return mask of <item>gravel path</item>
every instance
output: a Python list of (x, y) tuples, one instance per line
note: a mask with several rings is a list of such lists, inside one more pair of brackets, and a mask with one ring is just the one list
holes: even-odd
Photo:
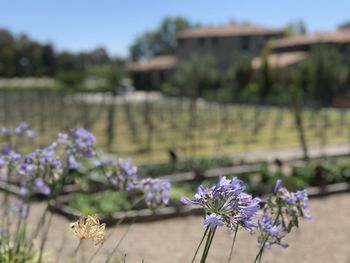
[[(275, 247), (264, 255), (262, 262), (277, 263), (313, 262), (322, 263), (350, 263), (350, 194), (339, 194), (332, 196), (310, 200), (310, 206), (314, 219), (310, 221), (302, 221), (300, 229), (292, 233), (286, 240), (291, 247), (285, 249)], [(117, 255), (126, 255), (126, 263), (138, 262), (161, 263), (175, 263), (190, 262), (196, 247), (203, 233), (202, 217), (197, 216), (172, 219), (149, 223), (139, 223), (131, 226), (127, 235), (120, 246)], [(74, 250), (78, 243), (69, 230), (69, 223), (64, 217), (54, 216), (49, 234), (47, 246), (48, 250), (47, 258), (51, 258), (55, 262), (70, 262), (67, 258)], [(255, 237), (243, 231), (238, 234), (233, 262), (238, 263), (252, 262), (257, 250)], [(227, 261), (232, 235), (228, 231), (220, 229), (215, 237), (208, 261), (218, 263)], [(114, 233), (106, 242), (94, 262), (102, 262), (113, 248), (129, 225), (125, 225), (110, 229)], [(32, 207), (30, 221), (34, 224), (43, 210), (44, 205), (38, 204)], [(87, 241), (81, 249), (87, 258), (95, 251), (93, 244)], [(63, 243), (65, 249), (58, 254)], [(79, 262), (87, 262), (86, 259)]]

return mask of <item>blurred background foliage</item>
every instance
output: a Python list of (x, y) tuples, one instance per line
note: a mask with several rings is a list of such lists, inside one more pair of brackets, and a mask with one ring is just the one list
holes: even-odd
[[(195, 54), (187, 61), (177, 66), (174, 76), (171, 80), (163, 84), (161, 90), (167, 95), (186, 96), (193, 98), (202, 97), (206, 99), (223, 102), (285, 104), (289, 104), (289, 96), (286, 83), (297, 88), (303, 99), (313, 106), (330, 106), (333, 96), (347, 92), (350, 82), (350, 50), (342, 50), (325, 45), (314, 48), (305, 61), (297, 66), (282, 68), (272, 68), (266, 59), (269, 54), (269, 50), (265, 49), (261, 52), (262, 66), (258, 69), (253, 69), (250, 62), (250, 58), (243, 55), (231, 63), (230, 67), (224, 71), (218, 69), (215, 59), (209, 56), (200, 56)], [(25, 34), (15, 35), (5, 29), (0, 29), (0, 88), (7, 87), (22, 87), (27, 85), (19, 82), (18, 78), (25, 80), (29, 78), (48, 79), (53, 81), (45, 85), (49, 88), (58, 87), (70, 90), (92, 90), (97, 91), (113, 89), (125, 75), (123, 71), (123, 59), (112, 57), (104, 48), (100, 47), (88, 52), (73, 53), (66, 51), (57, 51), (52, 44), (37, 42)], [(146, 59), (157, 55), (174, 54), (177, 45), (175, 35), (177, 31), (200, 26), (182, 17), (166, 17), (155, 30), (148, 31), (138, 36), (130, 46), (129, 59), (136, 61)], [(301, 35), (308, 31), (303, 21), (297, 21), (287, 26), (285, 30), (286, 36)], [(15, 83), (3, 82), (9, 78), (16, 78)], [(35, 89), (35, 84), (29, 82), (28, 86)], [(343, 23), (340, 28), (347, 28), (347, 23)]]

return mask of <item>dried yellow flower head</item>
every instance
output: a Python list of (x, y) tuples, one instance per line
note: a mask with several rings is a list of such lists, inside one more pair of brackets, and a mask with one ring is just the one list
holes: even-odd
[(85, 239), (91, 239), (94, 241), (95, 245), (99, 245), (103, 243), (105, 239), (105, 224), (100, 224), (100, 222), (96, 215), (92, 215), (94, 216), (81, 217), (74, 223), (71, 224), (71, 227), (74, 233), (80, 240)]

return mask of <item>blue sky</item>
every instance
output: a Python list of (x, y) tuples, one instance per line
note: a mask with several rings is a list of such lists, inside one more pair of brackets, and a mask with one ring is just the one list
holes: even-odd
[(50, 42), (59, 50), (67, 49), (73, 51), (90, 50), (98, 46), (104, 46), (112, 55), (127, 55), (128, 47), (135, 37), (144, 31), (155, 28), (163, 17), (181, 15), (195, 22), (206, 24), (219, 24), (226, 23), (231, 19), (241, 22), (247, 21), (261, 25), (279, 27), (300, 19), (304, 21), (311, 32), (317, 31), (332, 30), (339, 24), (350, 19), (350, 0), (344, 0), (255, 0), (138, 0), (47, 0), (0, 0), (0, 27), (5, 27), (16, 33), (24, 32), (33, 38), (41, 41)]

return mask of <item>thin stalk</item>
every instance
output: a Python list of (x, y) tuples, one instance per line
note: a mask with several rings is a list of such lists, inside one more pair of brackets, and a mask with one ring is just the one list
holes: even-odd
[(64, 236), (61, 243), (56, 255), (56, 259), (55, 263), (59, 263), (61, 258), (62, 253), (66, 242), (66, 235), (64, 235)]
[(201, 258), (201, 263), (202, 261), (202, 260), (207, 250), (209, 242), (212, 232), (212, 230), (210, 229), (208, 234), (206, 242), (203, 250)]
[(31, 249), (33, 246), (33, 241), (38, 235), (40, 231), (40, 228), (41, 230), (44, 224), (45, 226), (46, 216), (48, 212), (49, 205), (47, 205), (37, 224), (35, 229), (32, 234), (30, 239), (29, 240), (29, 248)]
[(80, 239), (79, 242), (78, 246), (77, 246), (72, 255), (73, 258), (76, 258), (76, 256), (82, 244), (83, 240), (84, 239)]
[(255, 258), (254, 263), (258, 262), (259, 259), (259, 263), (260, 262), (264, 249), (266, 243), (269, 237), (269, 235), (267, 235), (267, 236), (264, 240), (262, 245), (256, 257)]
[(195, 259), (202, 244), (206, 236), (209, 229), (209, 227), (207, 227), (201, 240), (198, 246), (191, 262), (192, 263), (194, 263)]
[(39, 261), (37, 262), (41, 263), (42, 261), (42, 257), (45, 245), (46, 242), (48, 237), (48, 233), (50, 228), (53, 216), (53, 215), (51, 212), (50, 215), (49, 219), (48, 224), (44, 233), (43, 232), (43, 236), (40, 248)]
[(116, 245), (112, 251), (109, 255), (106, 261), (104, 262), (107, 263), (111, 260), (111, 259), (113, 255), (116, 251), (121, 243), (124, 239), (129, 231), (133, 223), (133, 221), (128, 227)]
[[(108, 239), (112, 236), (120, 224), (124, 221), (125, 217), (124, 217), (120, 219), (119, 219), (117, 223), (114, 227), (112, 231), (110, 233), (107, 238)], [(92, 261), (99, 252), (104, 244), (104, 242), (94, 253), (91, 257), (89, 261), (89, 263), (93, 262)], [(144, 196), (142, 196), (142, 197), (138, 199), (130, 206), (128, 210), (129, 210), (136, 206), (138, 203), (144, 199)]]
[(216, 228), (215, 226), (214, 230), (210, 230), (206, 244), (205, 249), (203, 252), (202, 257), (200, 263), (205, 263), (212, 241), (216, 231), (217, 226)]
[(233, 241), (231, 247), (230, 254), (228, 259), (228, 263), (232, 262), (231, 261), (231, 260), (233, 253), (234, 245), (235, 243), (238, 230), (238, 223), (235, 229)]

